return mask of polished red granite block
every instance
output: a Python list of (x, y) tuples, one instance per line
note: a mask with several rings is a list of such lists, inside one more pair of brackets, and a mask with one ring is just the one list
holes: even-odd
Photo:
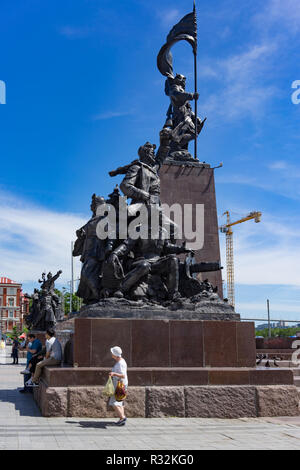
[(237, 348), (237, 322), (225, 322), (205, 321), (203, 324), (204, 352), (204, 366), (209, 367), (238, 367)]
[(90, 366), (91, 364), (92, 337), (92, 320), (84, 318), (77, 318), (75, 321), (74, 344), (74, 365), (77, 364), (81, 367)]
[(292, 370), (288, 369), (281, 368), (279, 369), (254, 369), (249, 371), (250, 384), (257, 385), (278, 385), (282, 384), (287, 385), (294, 385), (294, 378)]
[(121, 319), (80, 318), (75, 320), (74, 355), (74, 363), (81, 367), (110, 367), (113, 363), (110, 352), (110, 348), (117, 345), (122, 348), (124, 357), (129, 367), (255, 367), (255, 344), (253, 324), (249, 323), (230, 321), (143, 320)]
[(252, 322), (236, 322), (237, 336), (237, 363), (238, 367), (256, 367), (256, 355), (255, 332), (255, 324)]
[(238, 369), (224, 369), (219, 370), (209, 369), (208, 371), (209, 385), (250, 385), (249, 370), (245, 369), (246, 370)]
[(203, 367), (204, 363), (203, 338), (203, 322), (193, 321), (170, 321), (170, 367)]
[[(179, 166), (166, 163), (160, 168), (161, 192), (161, 202), (171, 206), (174, 204), (180, 204), (183, 209), (185, 204), (192, 204), (194, 208), (198, 204), (204, 204), (204, 246), (200, 249), (195, 251), (197, 262), (220, 261), (219, 235), (214, 176), (214, 170), (207, 165), (199, 167)], [(218, 287), (219, 296), (223, 296), (222, 278), (221, 271), (216, 272), (202, 273), (203, 279), (208, 279), (213, 285)], [(195, 228), (195, 218), (193, 214), (192, 221), (193, 230)]]
[(170, 322), (163, 320), (131, 320), (132, 330), (131, 342), (132, 360), (132, 365), (135, 367), (166, 367), (170, 366), (169, 341), (169, 330)]
[(208, 377), (209, 373), (207, 369), (191, 368), (179, 368), (175, 368), (161, 369), (152, 369), (152, 385), (159, 386), (170, 386), (190, 384), (197, 385), (208, 385)]
[(256, 348), (259, 349), (271, 349), (275, 350), (288, 349), (292, 348), (292, 346), (293, 342), (298, 339), (296, 338), (291, 338), (276, 337), (272, 338), (256, 338)]
[(131, 366), (131, 330), (132, 324), (126, 320), (118, 319), (104, 319), (99, 322), (98, 319), (91, 319), (91, 350), (90, 365), (93, 367), (108, 367), (114, 364), (110, 350), (112, 347), (121, 345), (124, 358), (126, 358), (128, 366)]

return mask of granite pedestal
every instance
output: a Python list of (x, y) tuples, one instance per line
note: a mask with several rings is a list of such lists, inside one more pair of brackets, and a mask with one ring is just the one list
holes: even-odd
[(256, 354), (254, 324), (250, 322), (227, 321), (112, 319), (88, 318), (76, 318), (75, 322), (74, 345), (74, 367), (60, 368), (45, 368), (39, 389), (34, 391), (35, 398), (44, 416), (108, 417), (114, 414), (107, 406), (107, 401), (101, 394), (113, 362), (110, 352), (111, 346), (120, 345), (128, 365), (129, 388), (126, 411), (128, 417), (160, 417), (165, 416), (230, 418), (264, 416), (299, 415), (299, 400), (298, 391), (294, 385), (292, 371), (288, 369), (270, 370), (256, 368)]
[[(197, 162), (182, 162), (168, 161), (160, 168), (161, 194), (161, 202), (170, 206), (174, 204), (179, 204), (183, 208), (185, 204), (193, 204), (193, 231), (196, 227), (195, 218), (195, 210), (196, 204), (200, 204), (204, 205), (204, 244), (202, 248), (195, 251), (196, 262), (205, 262), (220, 261), (219, 234), (216, 200), (214, 170), (209, 164)], [(218, 293), (221, 298), (223, 297), (223, 288), (221, 270), (215, 272), (201, 273), (198, 277), (203, 279), (208, 279), (213, 285), (218, 287)]]

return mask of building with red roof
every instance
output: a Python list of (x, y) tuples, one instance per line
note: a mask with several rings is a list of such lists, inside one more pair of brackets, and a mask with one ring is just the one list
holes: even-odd
[(0, 329), (2, 334), (6, 334), (13, 331), (13, 327), (17, 326), (20, 330), (22, 328), (24, 315), (28, 314), (29, 310), (29, 301), (25, 297), (22, 291), (22, 284), (14, 281), (6, 277), (0, 277)]

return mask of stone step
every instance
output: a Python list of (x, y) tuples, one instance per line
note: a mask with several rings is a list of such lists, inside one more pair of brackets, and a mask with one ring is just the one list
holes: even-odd
[[(294, 378), (290, 369), (281, 369), (229, 368), (169, 367), (129, 367), (128, 372), (131, 386), (195, 386), (200, 385), (219, 386), (223, 385), (242, 386), (288, 385), (294, 385)], [(66, 367), (62, 368), (44, 367), (42, 378), (49, 387), (80, 386), (96, 386), (105, 384), (107, 380), (107, 375), (111, 367)]]
[[(294, 362), (290, 361), (279, 361), (278, 363), (280, 368), (289, 368), (293, 369), (293, 371), (297, 372), (298, 370), (300, 374), (300, 365), (298, 367)], [(295, 374), (298, 375), (300, 375), (299, 374)]]
[[(299, 388), (300, 388), (300, 376), (295, 376), (294, 379), (294, 385)], [(299, 394), (300, 396), (300, 393)]]
[(276, 361), (276, 363), (278, 366), (278, 367), (274, 365), (274, 361), (270, 359), (263, 359), (260, 364), (257, 365), (260, 367), (265, 367), (266, 364), (269, 360), (270, 368), (288, 368), (292, 367), (292, 365), (291, 361)]
[[(285, 360), (277, 361), (276, 362), (278, 365), (278, 367), (275, 366), (273, 360), (269, 359), (269, 361), (271, 368), (289, 368), (293, 369), (294, 372), (295, 370), (295, 375), (300, 375), (300, 364), (298, 367), (296, 364), (289, 360)], [(264, 359), (259, 365), (261, 367), (265, 367), (266, 362), (267, 364), (268, 359)]]

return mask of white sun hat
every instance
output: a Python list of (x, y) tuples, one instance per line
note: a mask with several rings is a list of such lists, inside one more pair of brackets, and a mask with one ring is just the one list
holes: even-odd
[(110, 350), (111, 352), (114, 356), (121, 357), (122, 355), (122, 349), (120, 347), (116, 346), (114, 348), (113, 346)]

